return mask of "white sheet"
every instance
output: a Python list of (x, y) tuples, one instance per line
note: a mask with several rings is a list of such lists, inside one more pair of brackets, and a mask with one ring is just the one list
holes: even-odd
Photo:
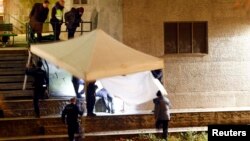
[[(138, 105), (149, 101), (153, 101), (151, 100), (156, 97), (156, 92), (161, 89), (155, 84), (157, 83), (154, 82), (154, 78), (150, 71), (145, 71), (147, 72), (142, 72), (128, 75), (124, 76), (117, 76), (103, 79), (99, 79), (103, 87), (113, 96), (118, 97), (123, 100), (126, 104), (133, 105)], [(160, 84), (158, 82), (158, 85), (161, 85), (162, 89), (164, 87)], [(166, 90), (165, 92), (161, 90), (164, 94), (166, 94)]]

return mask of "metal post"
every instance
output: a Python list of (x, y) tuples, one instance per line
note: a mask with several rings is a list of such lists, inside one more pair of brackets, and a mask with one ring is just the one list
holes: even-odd
[[(27, 89), (26, 88), (27, 79), (27, 75), (25, 74), (23, 85), (23, 90)], [(31, 57), (31, 52), (29, 51), (28, 61), (27, 62), (26, 67), (30, 65)]]

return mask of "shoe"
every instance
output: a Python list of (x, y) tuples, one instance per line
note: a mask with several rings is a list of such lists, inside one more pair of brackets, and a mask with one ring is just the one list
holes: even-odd
[(96, 116), (96, 114), (92, 113), (88, 113), (87, 116)]

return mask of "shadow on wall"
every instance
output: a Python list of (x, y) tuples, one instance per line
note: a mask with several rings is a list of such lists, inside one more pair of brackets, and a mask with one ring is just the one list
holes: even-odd
[(95, 9), (97, 8), (95, 8), (92, 13), (91, 16), (92, 26), (92, 30), (93, 30), (97, 29), (98, 25), (98, 15), (99, 15), (97, 10)]
[(72, 75), (68, 72), (62, 69), (57, 67), (57, 66), (53, 64), (48, 62), (49, 72), (49, 82), (50, 82), (49, 86), (49, 90), (51, 95), (56, 97), (61, 96), (75, 96), (75, 94), (73, 86), (71, 79), (72, 79)]

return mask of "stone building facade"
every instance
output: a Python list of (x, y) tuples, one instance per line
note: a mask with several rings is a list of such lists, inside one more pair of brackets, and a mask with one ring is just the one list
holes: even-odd
[[(155, 56), (164, 58), (165, 62), (164, 77), (165, 86), (169, 94), (169, 97), (173, 104), (174, 108), (210, 108), (233, 107), (239, 107), (250, 106), (250, 50), (250, 15), (249, 11), (248, 0), (241, 0), (241, 5), (235, 6), (235, 0), (88, 0), (88, 4), (83, 5), (85, 9), (84, 19), (92, 21), (95, 28), (100, 28), (119, 40), (136, 49)], [(206, 21), (208, 24), (208, 53), (184, 54), (173, 54), (169, 55), (164, 53), (164, 23), (173, 21)], [(21, 13), (18, 19), (26, 21), (28, 16), (21, 16), (28, 13), (30, 9), (20, 10), (25, 2), (33, 3), (31, 1), (11, 0), (12, 4), (19, 8), (15, 10), (11, 9), (5, 0), (6, 7), (6, 11), (13, 15)], [(71, 7), (80, 5), (74, 5), (68, 0), (66, 0), (66, 12)]]
[[(124, 43), (139, 50), (165, 59), (165, 86), (175, 108), (180, 108), (235, 107), (250, 106), (250, 61), (250, 45), (250, 20), (249, 5), (247, 0), (243, 0), (241, 4), (236, 7), (235, 0), (142, 0), (123, 0), (123, 39)], [(164, 33), (163, 24), (170, 21), (208, 21), (208, 54), (187, 54), (183, 55), (179, 54), (164, 54)]]

